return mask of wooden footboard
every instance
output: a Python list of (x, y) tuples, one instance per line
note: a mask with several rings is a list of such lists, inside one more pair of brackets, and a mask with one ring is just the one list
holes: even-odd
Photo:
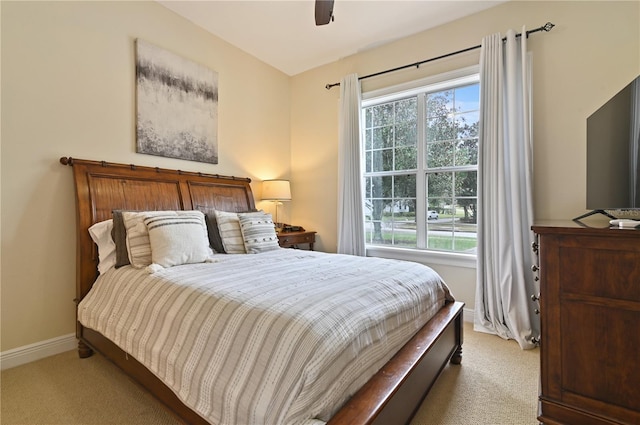
[(329, 421), (328, 425), (378, 424), (383, 425), (408, 423), (414, 415), (428, 392), (449, 360), (456, 365), (461, 363), (463, 332), (463, 302), (454, 302), (446, 305), (369, 381), (361, 388), (339, 412)]
[[(383, 425), (408, 423), (414, 415), (448, 361), (459, 365), (461, 361), (463, 334), (463, 302), (453, 302), (446, 305), (366, 384), (345, 405), (327, 424), (332, 425), (378, 424)], [(79, 343), (79, 351), (81, 358), (90, 355), (92, 349), (100, 353), (119, 367), (129, 376), (145, 388), (167, 407), (178, 419), (188, 424), (205, 424), (209, 423), (182, 403), (174, 393), (153, 374), (134, 358), (126, 353), (98, 332), (80, 326), (81, 335)]]

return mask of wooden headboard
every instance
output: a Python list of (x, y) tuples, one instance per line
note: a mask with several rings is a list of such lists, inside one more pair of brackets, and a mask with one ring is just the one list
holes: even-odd
[(255, 204), (250, 185), (250, 179), (244, 178), (189, 172), (184, 171), (78, 159), (67, 157), (61, 157), (60, 162), (73, 168), (76, 192), (77, 212), (76, 294), (77, 303), (89, 292), (98, 274), (97, 269), (98, 258), (97, 249), (89, 234), (88, 229), (94, 223), (109, 219), (114, 209), (147, 211), (154, 210), (200, 210), (206, 213), (215, 210), (238, 212), (254, 210)]

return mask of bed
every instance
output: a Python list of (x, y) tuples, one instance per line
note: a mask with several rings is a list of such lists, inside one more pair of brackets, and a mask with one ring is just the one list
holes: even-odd
[[(251, 421), (315, 424), (408, 423), (447, 362), (460, 364), (462, 348), (462, 303), (455, 301), (444, 292), (438, 292), (442, 299), (438, 307), (418, 305), (399, 315), (405, 317), (403, 323), (396, 317), (383, 319), (396, 327), (381, 328), (379, 323), (361, 329), (354, 324), (345, 325), (342, 333), (358, 333), (339, 351), (355, 353), (351, 360), (345, 360), (338, 372), (328, 372), (327, 364), (338, 364), (344, 356), (327, 351), (325, 365), (313, 360), (314, 368), (306, 364), (293, 367), (295, 360), (317, 351), (315, 334), (340, 327), (353, 304), (369, 304), (385, 301), (366, 298), (391, 289), (384, 286), (371, 291), (349, 280), (349, 293), (343, 302), (334, 301), (332, 294), (339, 291), (327, 284), (320, 296), (327, 304), (307, 298), (308, 290), (299, 288), (301, 275), (314, 276), (310, 269), (327, 270), (327, 261), (344, 270), (341, 280), (349, 279), (349, 268), (362, 275), (368, 269), (387, 270), (390, 277), (375, 285), (398, 284), (393, 277), (408, 272), (407, 288), (412, 277), (426, 273), (422, 269), (392, 261), (283, 249), (272, 250), (255, 255), (217, 254), (202, 263), (148, 270), (125, 267), (102, 274), (98, 272), (98, 252), (88, 230), (93, 225), (113, 218), (113, 210), (136, 211), (189, 211), (242, 213), (256, 210), (249, 179), (62, 157), (59, 162), (73, 167), (77, 211), (76, 302), (79, 306), (77, 328), (80, 357), (89, 357), (95, 350), (108, 358), (162, 402), (184, 423), (237, 423)], [(220, 318), (209, 319), (211, 332), (205, 333), (197, 317), (188, 321), (189, 313), (177, 317), (175, 326), (193, 329), (197, 336), (187, 336), (186, 331), (175, 332), (168, 349), (173, 355), (162, 354), (132, 338), (134, 334), (144, 335), (143, 341), (162, 331), (141, 328), (141, 323), (158, 321), (159, 308), (136, 305), (126, 287), (132, 281), (138, 282), (133, 290), (151, 297), (152, 289), (166, 287), (166, 293), (186, 292), (175, 299), (191, 299), (193, 293), (217, 291), (215, 297), (237, 304), (237, 293), (255, 307), (265, 307), (260, 313), (245, 308), (236, 327), (255, 316), (274, 324), (297, 308), (307, 314), (295, 327), (302, 337), (294, 343), (297, 351), (277, 351), (286, 343), (269, 348), (248, 346), (246, 341), (232, 353), (234, 361), (219, 369), (208, 369), (221, 362), (206, 357), (216, 358), (220, 344), (233, 347), (235, 337), (223, 330), (214, 329)], [(254, 363), (269, 364), (262, 385), (256, 386), (249, 401), (235, 400), (253, 386), (255, 369), (238, 378), (248, 352), (253, 352)], [(119, 313), (93, 313), (88, 304), (100, 304), (95, 295), (102, 286), (116, 292), (122, 300)], [(221, 285), (222, 276), (229, 276), (231, 270), (248, 270), (252, 268), (260, 270), (261, 276), (241, 287)], [(141, 312), (131, 315), (134, 331), (123, 330), (120, 323), (111, 331), (91, 320), (91, 315), (112, 314), (103, 324), (124, 316), (123, 311)], [(228, 374), (223, 393), (214, 388), (202, 387), (189, 393), (189, 386), (175, 387), (176, 375), (186, 381), (222, 382), (224, 374)], [(225, 394), (223, 406), (194, 401), (192, 392)], [(190, 348), (184, 348), (183, 341), (196, 341), (196, 346), (209, 338), (214, 342), (189, 358)], [(188, 271), (192, 283), (176, 285), (173, 280), (183, 268)], [(292, 363), (291, 372), (273, 379), (277, 365)], [(377, 339), (391, 352), (377, 355), (378, 349), (368, 344)], [(244, 415), (242, 408), (225, 409), (224, 404), (236, 404), (252, 403)], [(385, 308), (380, 307), (363, 315), (369, 320)], [(291, 356), (287, 362), (269, 363), (271, 358)], [(185, 358), (183, 369), (173, 370), (178, 358)], [(362, 372), (359, 368), (370, 357), (376, 359)], [(337, 316), (338, 322), (323, 324), (324, 317)], [(331, 282), (325, 273), (317, 273), (319, 282)], [(205, 276), (209, 276), (217, 283), (204, 287)], [(271, 409), (270, 404), (288, 405), (285, 410)], [(274, 299), (278, 291), (286, 293), (288, 298)], [(272, 328), (272, 334), (282, 335), (282, 328)], [(233, 277), (234, 286), (245, 278)], [(174, 342), (178, 334), (183, 336), (178, 345)], [(256, 286), (271, 284), (257, 292)], [(385, 298), (401, 297), (389, 292)], [(200, 310), (209, 312), (218, 308), (208, 307)], [(310, 404), (304, 404), (298, 399), (310, 399)], [(416, 292), (417, 286), (409, 288), (408, 292)], [(265, 341), (278, 339), (260, 337)]]

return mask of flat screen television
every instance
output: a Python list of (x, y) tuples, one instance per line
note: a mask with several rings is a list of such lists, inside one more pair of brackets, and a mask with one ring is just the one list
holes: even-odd
[(587, 120), (587, 186), (586, 207), (592, 211), (577, 218), (577, 220), (593, 214), (603, 214), (611, 218), (627, 218), (640, 219), (640, 75), (596, 111)]

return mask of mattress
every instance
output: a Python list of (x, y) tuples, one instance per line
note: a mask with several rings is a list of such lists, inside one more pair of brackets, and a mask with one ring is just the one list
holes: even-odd
[(405, 344), (446, 302), (454, 300), (447, 286), (433, 269), (417, 263), (288, 249), (279, 249), (259, 254), (215, 255), (211, 262), (172, 267), (153, 272), (128, 266), (112, 270), (99, 277), (78, 308), (78, 319), (83, 325), (104, 335), (144, 365), (174, 391), (183, 402), (212, 424), (308, 424), (325, 422)]

